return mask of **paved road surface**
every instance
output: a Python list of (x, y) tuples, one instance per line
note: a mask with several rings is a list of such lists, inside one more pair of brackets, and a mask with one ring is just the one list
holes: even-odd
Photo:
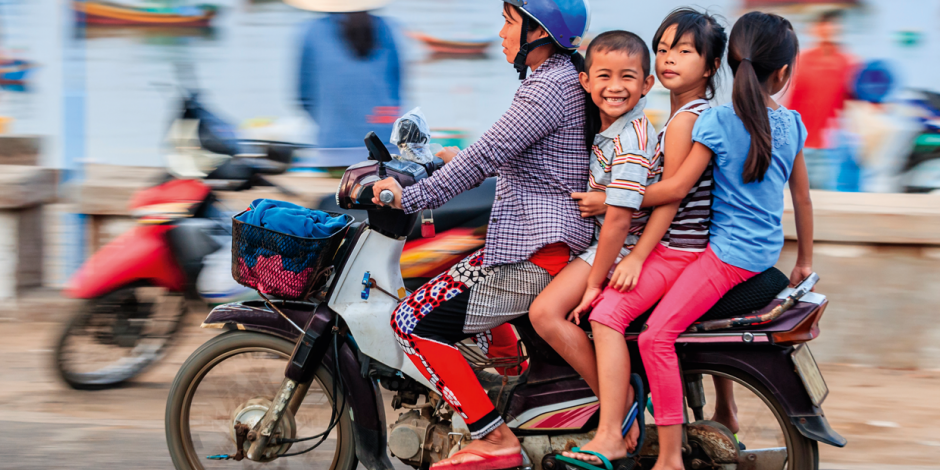
[[(23, 322), (5, 318), (0, 322), (0, 468), (22, 469), (74, 468), (119, 469), (129, 468), (162, 469), (172, 467), (164, 440), (163, 417), (166, 394), (175, 371), (195, 347), (219, 331), (195, 328), (201, 318), (192, 317), (182, 339), (165, 361), (128, 387), (98, 392), (81, 392), (68, 389), (56, 380), (50, 371), (51, 349), (58, 325), (53, 323)], [(823, 468), (830, 470), (907, 470), (940, 468), (940, 406), (936, 401), (940, 385), (940, 372), (886, 370), (829, 364), (822, 367), (832, 392), (824, 406), (830, 421), (850, 442), (844, 450), (821, 445)], [(398, 463), (401, 470), (409, 468)]]

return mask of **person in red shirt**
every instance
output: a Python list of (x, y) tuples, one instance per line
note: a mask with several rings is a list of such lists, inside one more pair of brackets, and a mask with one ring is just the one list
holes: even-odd
[(788, 108), (799, 112), (808, 132), (804, 153), (809, 173), (811, 187), (815, 189), (836, 189), (837, 168), (826, 133), (837, 125), (836, 119), (851, 95), (849, 84), (854, 68), (854, 58), (842, 49), (837, 40), (841, 31), (840, 23), (841, 12), (836, 10), (822, 13), (813, 26), (812, 32), (817, 40), (816, 46), (800, 54), (790, 87)]

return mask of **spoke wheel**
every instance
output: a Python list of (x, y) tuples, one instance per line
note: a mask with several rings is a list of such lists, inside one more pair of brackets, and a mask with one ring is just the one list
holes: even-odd
[(60, 336), (54, 355), (56, 369), (62, 379), (73, 388), (90, 390), (114, 387), (136, 376), (163, 357), (174, 337), (187, 310), (185, 298), (180, 294), (170, 292), (162, 288), (139, 284), (125, 287), (84, 303), (79, 312), (68, 321)]
[[(704, 429), (735, 430), (727, 418), (716, 414), (716, 405), (719, 394), (715, 378), (724, 379), (730, 382), (733, 392), (733, 400), (737, 408), (737, 439), (747, 448), (738, 452), (745, 458), (750, 458), (751, 468), (781, 470), (818, 470), (818, 443), (806, 438), (793, 426), (782, 407), (768, 390), (755, 379), (739, 371), (731, 369), (692, 369), (684, 371), (686, 376), (701, 374), (706, 406), (700, 411), (704, 420), (696, 420), (694, 408), (687, 409), (691, 427), (698, 425)], [(733, 439), (732, 432), (724, 433)]]
[[(295, 345), (291, 342), (263, 334), (239, 331), (226, 333), (211, 339), (190, 356), (178, 373), (171, 387), (167, 403), (165, 437), (176, 469), (246, 468), (353, 470), (358, 464), (355, 454), (355, 443), (349, 411), (342, 413), (339, 422), (324, 442), (313, 451), (300, 455), (277, 458), (269, 462), (211, 460), (207, 456), (232, 455), (236, 454), (236, 443), (233, 431), (235, 421), (252, 415), (261, 418), (252, 408), (270, 402), (284, 378), (284, 370)], [(313, 436), (327, 429), (331, 415), (333, 399), (333, 375), (321, 365), (298, 410), (289, 416), (293, 422), (281, 427), (295, 438)], [(295, 453), (309, 448), (316, 440), (291, 444), (289, 448), (279, 448), (277, 453)]]

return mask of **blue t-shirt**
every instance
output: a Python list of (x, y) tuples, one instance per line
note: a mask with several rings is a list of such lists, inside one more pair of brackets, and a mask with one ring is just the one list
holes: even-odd
[(784, 240), (781, 222), (783, 211), (783, 186), (789, 179), (796, 155), (802, 150), (807, 134), (799, 113), (780, 107), (776, 110), (768, 109), (772, 135), (772, 160), (763, 180), (744, 184), (743, 171), (750, 145), (751, 137), (729, 103), (703, 112), (694, 125), (692, 139), (710, 148), (714, 153), (714, 183), (709, 246), (723, 262), (753, 272), (761, 272), (771, 267), (778, 261)]

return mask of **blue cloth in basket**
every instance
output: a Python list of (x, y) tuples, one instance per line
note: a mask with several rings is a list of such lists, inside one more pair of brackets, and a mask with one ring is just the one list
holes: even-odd
[(238, 216), (240, 221), (291, 235), (308, 238), (328, 238), (346, 225), (347, 219), (343, 216), (334, 217), (323, 211), (308, 209), (289, 202), (265, 199), (256, 199), (250, 205), (250, 210)]
[(280, 256), (282, 265), (285, 270), (298, 274), (313, 265), (321, 250), (318, 245), (326, 243), (328, 238), (346, 226), (348, 222), (348, 216), (334, 217), (323, 211), (308, 209), (288, 202), (264, 199), (257, 199), (250, 204), (250, 210), (236, 216), (239, 221), (294, 236), (309, 238), (323, 239), (313, 250), (309, 245), (305, 251), (296, 243), (285, 242), (282, 246), (277, 247), (277, 252), (272, 251), (273, 247), (264, 247), (258, 244), (256, 239), (249, 237), (238, 241), (238, 248), (245, 263), (249, 268), (254, 268), (260, 257), (269, 258)]

